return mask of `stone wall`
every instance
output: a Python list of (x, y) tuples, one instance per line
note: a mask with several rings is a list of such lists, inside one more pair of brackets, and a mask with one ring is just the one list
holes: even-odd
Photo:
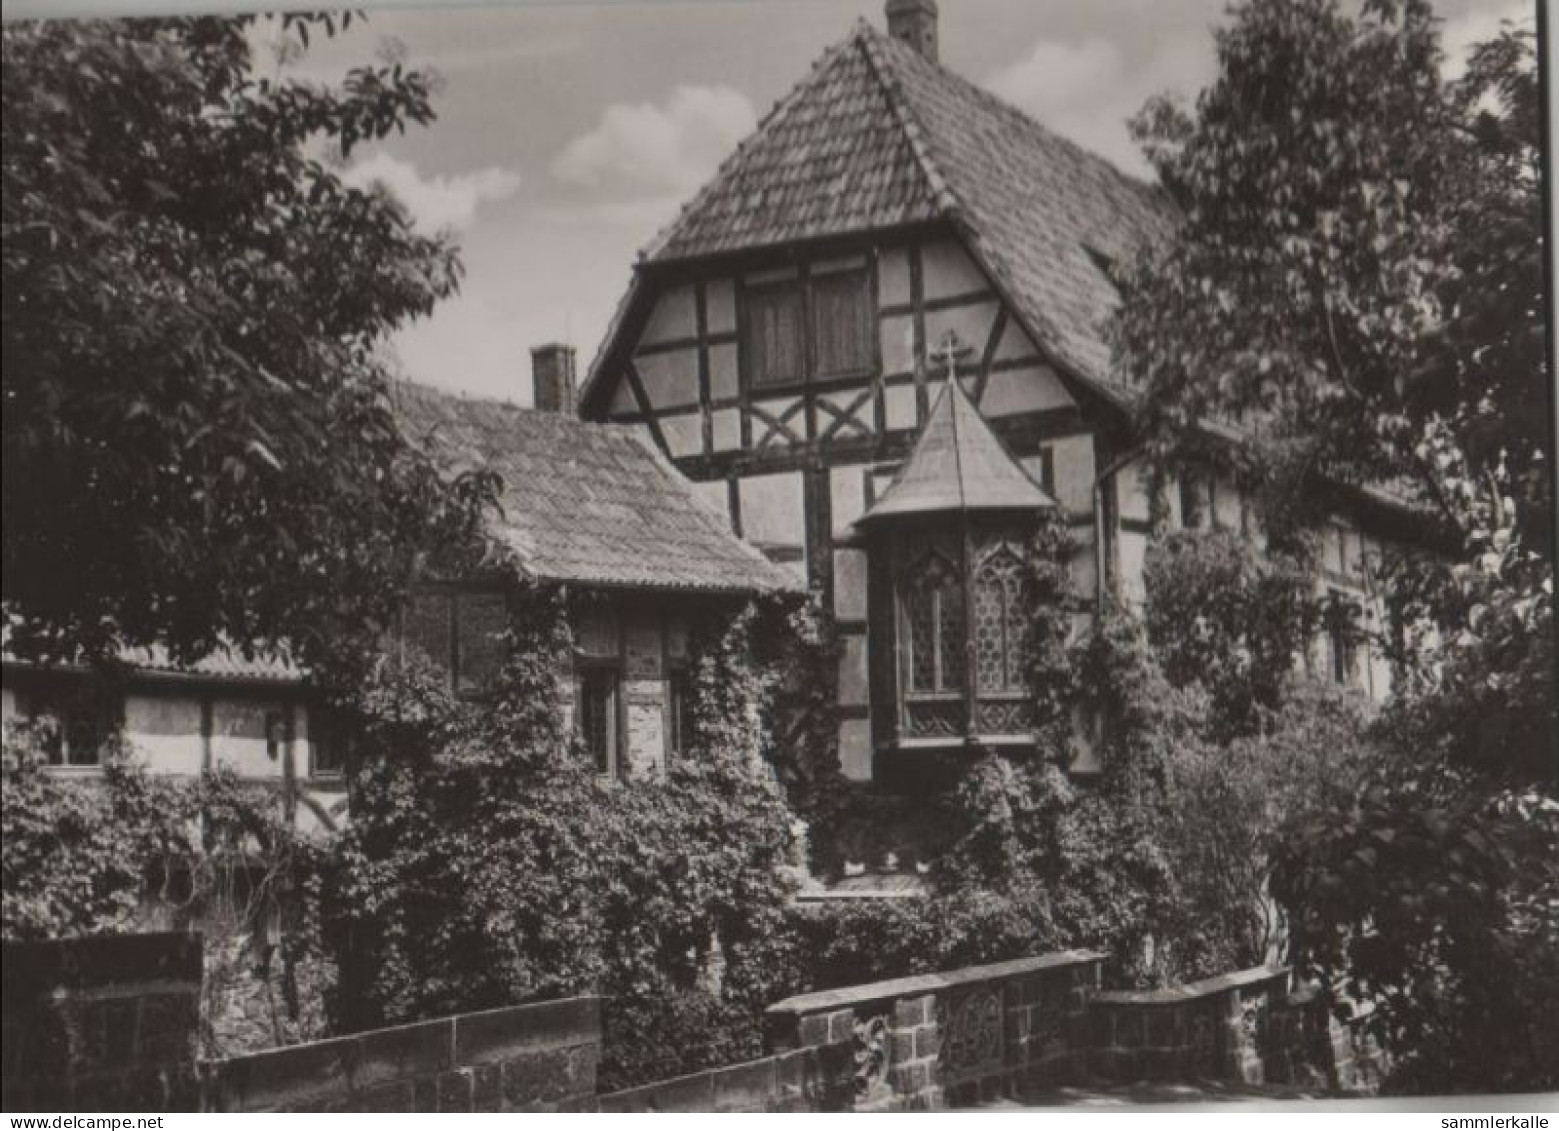
[(198, 1101), (196, 1050), (202, 974), (202, 937), (180, 932), (7, 944), (3, 947), (3, 1082), (0, 1106), (11, 1112), (72, 1110), (77, 1112), (194, 1110)]
[(455, 1016), (210, 1062), (204, 1065), (203, 1109), (229, 1112), (318, 1111), (484, 1112), (569, 1110), (587, 1107), (593, 1102), (600, 1043), (600, 999), (582, 997)]
[(1248, 1086), (1297, 1085), (1342, 1092), (1374, 1091), (1380, 1079), (1380, 1058), (1374, 1044), (1365, 1037), (1363, 1027), (1342, 1025), (1331, 1013), (1320, 993), (1308, 987), (1289, 993), (1290, 970), (1269, 965), (1162, 990), (1142, 992), (1105, 991), (1094, 995), (1089, 1003), (1089, 1065), (1093, 1076), (1112, 1082), (1209, 1080)]
[(766, 1022), (770, 1046), (783, 1051), (850, 1044), (853, 1062), (851, 1111), (924, 1110), (966, 1105), (1008, 1094), (1021, 1085), (1053, 1086), (1079, 1081), (1086, 1070), (1086, 1020), (1089, 997), (1098, 988), (1103, 953), (1071, 950), (1039, 957), (802, 995), (777, 1003), (767, 1011)]

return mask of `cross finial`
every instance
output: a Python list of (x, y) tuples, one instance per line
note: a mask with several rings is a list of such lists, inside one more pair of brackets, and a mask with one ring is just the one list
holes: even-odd
[(948, 330), (928, 353), (928, 360), (940, 365), (945, 365), (948, 381), (956, 379), (956, 370), (958, 363), (973, 352), (972, 348), (962, 343), (954, 330)]

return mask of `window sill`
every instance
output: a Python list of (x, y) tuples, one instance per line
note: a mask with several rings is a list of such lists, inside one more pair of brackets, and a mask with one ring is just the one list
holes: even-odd
[(1008, 748), (1034, 745), (1035, 739), (1032, 734), (1005, 735), (979, 734), (974, 736), (911, 738), (902, 738), (885, 743), (878, 747), (879, 751), (890, 753), (1002, 747)]

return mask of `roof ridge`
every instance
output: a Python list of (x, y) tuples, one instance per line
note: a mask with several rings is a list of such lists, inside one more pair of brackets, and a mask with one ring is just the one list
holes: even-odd
[[(638, 253), (640, 262), (654, 259), (667, 244), (684, 217), (698, 209), (722, 182), (727, 174), (766, 133), (773, 122), (786, 110), (793, 106), (822, 72), (826, 64), (830, 65), (848, 48), (859, 30), (853, 28), (851, 34), (827, 47), (812, 64), (807, 73), (794, 83), (759, 119), (752, 129), (737, 144), (696, 192)], [(863, 17), (857, 22), (866, 24)]]
[[(904, 51), (936, 70), (942, 78), (951, 79), (978, 100), (1029, 130), (1040, 134), (1048, 141), (1060, 144), (1077, 155), (1106, 169), (1132, 189), (1158, 195), (1163, 193), (1162, 187), (1123, 169), (1112, 159), (1089, 148), (1042, 122), (1031, 114), (966, 76), (937, 62), (926, 60), (911, 48), (906, 46)], [(879, 33), (878, 38), (884, 40), (892, 39)]]
[(851, 35), (859, 44), (871, 72), (881, 88), (890, 110), (897, 121), (918, 167), (926, 178), (939, 210), (955, 213), (963, 211), (961, 201), (940, 169), (924, 141), (925, 128), (904, 99), (896, 76), (890, 76), (891, 67), (876, 54), (880, 39), (886, 39), (863, 17)]
[(968, 507), (968, 495), (963, 465), (960, 419), (962, 415), (960, 404), (961, 389), (956, 389), (957, 379), (950, 366), (950, 371), (945, 380), (944, 396), (949, 398), (949, 425), (952, 436), (952, 447), (954, 470), (954, 480), (957, 485), (960, 507)]

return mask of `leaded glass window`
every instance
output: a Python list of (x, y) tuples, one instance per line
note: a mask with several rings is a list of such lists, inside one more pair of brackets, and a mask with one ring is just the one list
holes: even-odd
[(903, 583), (903, 609), (908, 651), (908, 689), (912, 694), (962, 691), (964, 666), (964, 637), (962, 595), (959, 572), (955, 565), (941, 554), (933, 552), (927, 555), (908, 571)]
[(1018, 692), (1024, 690), (1029, 610), (1028, 584), (1021, 553), (1010, 543), (1003, 541), (985, 549), (976, 568), (973, 593), (974, 638), (977, 687), (980, 692)]

